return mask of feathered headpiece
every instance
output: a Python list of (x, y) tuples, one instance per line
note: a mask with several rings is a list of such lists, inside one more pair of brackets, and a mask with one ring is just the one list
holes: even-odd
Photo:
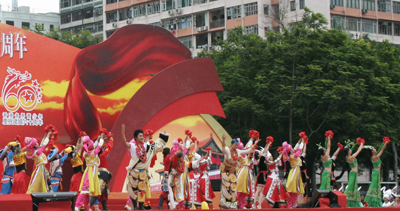
[(345, 147), (343, 148), (347, 148), (351, 149), (355, 144), (356, 143), (352, 142), (351, 141), (349, 138), (346, 142), (345, 140)]
[(322, 149), (326, 149), (320, 144), (315, 144), (318, 146), (318, 150)]
[(363, 149), (367, 149), (372, 150), (374, 149), (374, 147), (370, 145), (365, 145), (364, 144)]

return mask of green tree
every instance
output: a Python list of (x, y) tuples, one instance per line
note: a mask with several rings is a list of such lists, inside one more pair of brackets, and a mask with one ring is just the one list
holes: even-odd
[(82, 30), (80, 31), (76, 34), (71, 31), (68, 31), (62, 32), (59, 28), (53, 29), (47, 32), (44, 30), (43, 25), (39, 24), (35, 24), (35, 26), (31, 29), (27, 29), (29, 30), (36, 33), (59, 41), (79, 48), (82, 49), (89, 46), (96, 44), (102, 41), (102, 37), (100, 36), (93, 36), (91, 32), (88, 30)]

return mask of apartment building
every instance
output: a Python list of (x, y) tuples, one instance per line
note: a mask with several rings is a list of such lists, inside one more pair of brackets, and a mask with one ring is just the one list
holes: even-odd
[(400, 44), (400, 0), (330, 0), (330, 23), (332, 28), (343, 29), (349, 32), (350, 36), (354, 38), (362, 37), (367, 34), (372, 39), (378, 41), (387, 40), (394, 44)]
[[(273, 29), (279, 30), (279, 23), (270, 18), (271, 5), (279, 5), (279, 0), (104, 0), (105, 13), (104, 28), (104, 37), (108, 37), (119, 28), (131, 24), (148, 24), (162, 27), (168, 30), (172, 33), (186, 46), (191, 50), (194, 56), (204, 49), (213, 49), (215, 46), (216, 39), (226, 39), (228, 32), (238, 26), (243, 26), (246, 33), (253, 33), (265, 37), (265, 31)], [(297, 2), (296, 9), (301, 10)]]
[(103, 0), (60, 0), (60, 27), (61, 31), (71, 31), (77, 33), (82, 30), (87, 30), (91, 31), (93, 35), (97, 36), (103, 36)]
[(44, 13), (30, 13), (30, 7), (26, 6), (18, 6), (11, 11), (1, 11), (1, 4), (0, 6), (0, 22), (4, 23), (21, 28), (25, 27), (30, 28), (34, 28), (35, 25), (38, 24), (42, 25), (45, 31), (49, 31), (50, 29), (59, 27), (59, 14), (54, 12)]

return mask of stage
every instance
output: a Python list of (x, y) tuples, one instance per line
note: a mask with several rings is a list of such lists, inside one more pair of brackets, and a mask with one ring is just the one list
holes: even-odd
[[(15, 210), (20, 211), (32, 211), (32, 199), (30, 195), (26, 194), (11, 194), (9, 195), (1, 195), (0, 200), (0, 211), (11, 211)], [(113, 192), (109, 195), (108, 206), (109, 210), (124, 210), (124, 207), (127, 201), (128, 195), (127, 193)], [(71, 202), (49, 202), (45, 203), (39, 203), (39, 211), (66, 211), (71, 210), (70, 205), (71, 207)], [(152, 209), (156, 209), (158, 205), (160, 192), (154, 192), (150, 200)], [(330, 211), (346, 211), (359, 210), (364, 208), (329, 208)], [(215, 197), (213, 202), (215, 210), (219, 210), (219, 192), (215, 192), (216, 197)], [(392, 207), (394, 208), (371, 208), (371, 210), (399, 210), (399, 208)], [(269, 208), (266, 202), (262, 204), (263, 210), (277, 210), (275, 209)], [(163, 209), (168, 210), (166, 203), (164, 201)], [(303, 209), (299, 208), (295, 210), (308, 210), (311, 208)], [(293, 210), (291, 209), (279, 209), (284, 211)], [(313, 208), (316, 209), (328, 209), (326, 208)], [(101, 204), (100, 207), (101, 210)]]

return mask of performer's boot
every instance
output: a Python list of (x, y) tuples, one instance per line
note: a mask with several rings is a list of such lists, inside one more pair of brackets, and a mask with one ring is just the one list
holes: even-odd
[(109, 210), (107, 207), (107, 200), (103, 200), (101, 203), (103, 208), (103, 210)]
[(137, 201), (132, 198), (131, 199), (134, 210), (138, 210), (137, 203)]
[(162, 210), (164, 199), (164, 197), (160, 197), (160, 201), (158, 206), (157, 209)]
[(142, 203), (140, 202), (139, 202), (139, 210), (145, 210), (144, 205), (143, 201)]

